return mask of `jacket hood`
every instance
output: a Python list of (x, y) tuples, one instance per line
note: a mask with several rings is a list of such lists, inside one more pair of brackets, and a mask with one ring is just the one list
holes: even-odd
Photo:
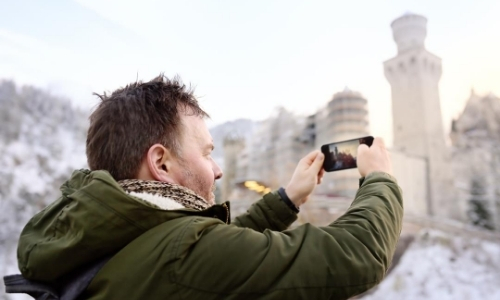
[(28, 279), (48, 282), (52, 282), (78, 268), (107, 256), (114, 254), (143, 233), (167, 221), (181, 217), (195, 215), (220, 218), (223, 222), (229, 221), (229, 202), (222, 205), (215, 205), (204, 211), (198, 211), (187, 209), (166, 210), (128, 194), (121, 188), (107, 171), (98, 171), (80, 170), (74, 172), (71, 178), (61, 186), (62, 196), (33, 217), (24, 228), (21, 234), (18, 247), (18, 260), (19, 268), (24, 277)]

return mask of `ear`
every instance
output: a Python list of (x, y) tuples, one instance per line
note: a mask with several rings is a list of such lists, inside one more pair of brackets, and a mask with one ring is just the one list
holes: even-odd
[(157, 181), (172, 183), (175, 183), (174, 176), (173, 178), (172, 168), (175, 157), (174, 157), (172, 152), (160, 144), (155, 144), (149, 148), (147, 155), (146, 160), (147, 167), (152, 178)]

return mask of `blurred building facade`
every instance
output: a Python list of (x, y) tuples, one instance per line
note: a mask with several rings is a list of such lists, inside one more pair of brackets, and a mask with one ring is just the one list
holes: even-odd
[(306, 120), (281, 107), (276, 109), (271, 117), (258, 123), (252, 135), (244, 149), (234, 151), (233, 143), (224, 144), (224, 153), (227, 147), (228, 156), (224, 156), (226, 167), (231, 160), (233, 168), (228, 166), (227, 170), (236, 169), (225, 173), (226, 181), (232, 188), (225, 199), (232, 200), (232, 206), (236, 213), (246, 209), (261, 193), (249, 190), (245, 183), (254, 182), (265, 188), (276, 189), (287, 184), (290, 180), (298, 161), (313, 148), (313, 144), (301, 140)]
[(459, 206), (460, 210), (466, 212), (468, 218), (472, 223), (488, 229), (500, 229), (500, 188), (498, 184), (500, 180), (500, 98), (492, 94), (482, 96), (478, 95), (472, 90), (463, 112), (453, 121), (450, 136), (452, 144), (453, 169), (457, 190), (457, 198), (454, 205)]
[[(438, 220), (451, 219), (469, 223), (484, 205), (488, 229), (500, 229), (500, 189), (496, 184), (500, 179), (500, 99), (494, 95), (480, 96), (472, 93), (464, 112), (453, 123), (451, 135), (452, 147), (447, 145), (442, 120), (439, 93), (439, 83), (442, 71), (440, 58), (426, 50), (425, 45), (427, 18), (418, 15), (406, 14), (390, 23), (397, 48), (397, 55), (383, 63), (384, 74), (391, 87), (394, 141), (390, 151), (394, 174), (404, 193), (405, 217), (410, 218), (424, 216)], [(228, 167), (225, 173), (224, 190), (225, 200), (231, 200), (235, 215), (242, 212), (266, 190), (274, 190), (288, 183), (298, 162), (305, 154), (326, 144), (370, 135), (367, 100), (358, 92), (347, 89), (334, 94), (328, 102), (314, 114), (307, 116), (298, 116), (282, 108), (277, 109), (272, 117), (258, 123), (247, 142), (229, 140), (224, 145), (224, 164)], [(358, 188), (359, 172), (355, 169), (326, 173), (322, 184), (317, 187), (311, 201), (306, 204), (301, 214), (302, 222), (314, 221), (321, 224), (345, 211)], [(248, 189), (249, 183), (258, 185), (258, 189)]]
[[(423, 16), (412, 14), (406, 14), (392, 22), (393, 37), (397, 47), (397, 56), (384, 62), (384, 74), (391, 86), (393, 126), (393, 151), (398, 153), (401, 158), (401, 162), (395, 162), (395, 175), (403, 174), (408, 167), (412, 169), (421, 165), (425, 166), (425, 177), (426, 185), (425, 198), (418, 200), (419, 204), (412, 203), (412, 207), (419, 210), (411, 212), (417, 214), (428, 214), (438, 217), (464, 220), (464, 214), (452, 201), (455, 192), (451, 170), (451, 153), (446, 144), (442, 120), (439, 93), (439, 82), (442, 72), (441, 59), (435, 55), (426, 50), (425, 45), (427, 19)], [(409, 161), (414, 161), (411, 166), (407, 166)]]
[(245, 140), (238, 136), (226, 135), (223, 140), (224, 166), (224, 174), (222, 178), (222, 190), (221, 195), (222, 199), (228, 199), (233, 189), (234, 181), (238, 171), (238, 167), (241, 165), (240, 161), (244, 160), (243, 154), (245, 147)]
[[(334, 94), (331, 100), (315, 114), (305, 117), (294, 114), (281, 107), (277, 109), (271, 117), (258, 123), (254, 132), (247, 145), (242, 150), (243, 140), (238, 142), (233, 139), (229, 139), (224, 144), (224, 164), (226, 168), (224, 178), (223, 191), (224, 199), (230, 200), (235, 214), (244, 212), (253, 201), (259, 196), (258, 192), (249, 190), (245, 183), (254, 182), (272, 190), (288, 184), (299, 160), (312, 150), (321, 149), (321, 145), (369, 135), (369, 129), (367, 101), (360, 93), (347, 89)], [(352, 199), (358, 188), (359, 172), (355, 169), (326, 173), (323, 182), (316, 190), (314, 198), (323, 200), (312, 201), (318, 205), (308, 204), (308, 210), (318, 212), (302, 218), (309, 220), (318, 214), (323, 215), (332, 213), (331, 209), (324, 205), (330, 201), (340, 201), (336, 207), (345, 207), (345, 199)]]
[[(342, 91), (334, 94), (332, 98), (323, 109), (320, 109), (316, 115), (316, 138), (314, 149), (320, 149), (322, 145), (330, 143), (363, 137), (369, 135), (369, 126), (367, 100), (358, 92), (346, 88)], [(353, 197), (358, 189), (359, 172), (355, 169), (327, 173), (323, 184), (319, 187), (317, 192), (323, 194)]]

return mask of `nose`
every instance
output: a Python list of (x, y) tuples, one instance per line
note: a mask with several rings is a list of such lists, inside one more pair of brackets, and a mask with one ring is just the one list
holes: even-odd
[(223, 173), (221, 169), (218, 165), (217, 163), (213, 162), (213, 169), (215, 180), (216, 180), (220, 179), (223, 175)]

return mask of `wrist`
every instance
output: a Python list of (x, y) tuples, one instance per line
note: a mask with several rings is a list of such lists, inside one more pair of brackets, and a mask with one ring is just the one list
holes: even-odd
[(277, 192), (283, 202), (292, 210), (297, 213), (300, 211), (299, 209), (289, 197), (284, 188), (282, 187), (280, 187)]
[(371, 178), (374, 177), (379, 176), (388, 178), (396, 182), (397, 182), (396, 178), (390, 173), (382, 171), (373, 171), (364, 176), (359, 179), (359, 187), (361, 187), (366, 180)]
[(297, 207), (299, 207), (301, 203), (298, 193), (295, 191), (294, 187), (289, 184), (285, 187), (282, 187), (282, 188), (285, 192), (289, 200)]
[(359, 173), (361, 177), (365, 178), (369, 176), (374, 173), (384, 173), (384, 171), (380, 171), (376, 169), (370, 169), (372, 170), (367, 170), (362, 172), (361, 169)]
[(372, 171), (368, 173), (366, 174), (368, 175), (364, 176), (365, 179), (368, 178), (379, 175), (392, 177), (392, 174), (388, 172), (384, 171)]

